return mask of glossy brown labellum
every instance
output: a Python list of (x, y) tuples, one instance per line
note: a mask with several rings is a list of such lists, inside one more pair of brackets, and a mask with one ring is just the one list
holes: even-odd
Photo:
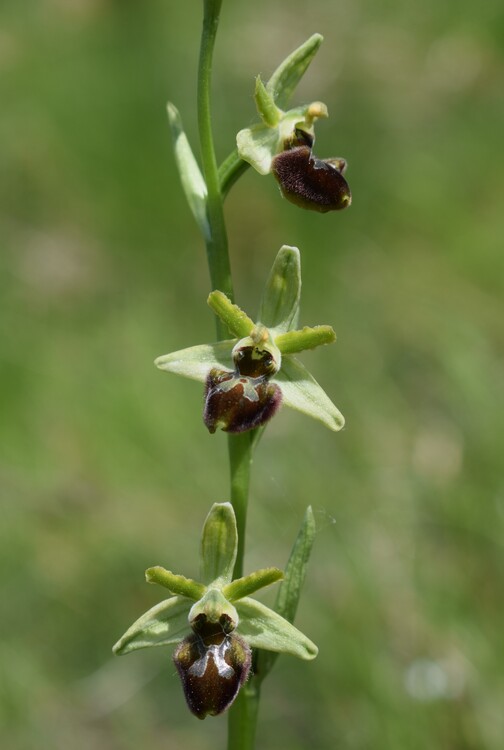
[(234, 372), (216, 369), (212, 369), (207, 377), (205, 393), (204, 422), (211, 433), (215, 432), (217, 428), (233, 433), (244, 432), (255, 428), (267, 422), (277, 412), (282, 400), (282, 394), (278, 385), (269, 382), (265, 376), (255, 378), (240, 374), (238, 370)]
[(347, 163), (342, 159), (333, 159), (321, 160), (314, 156), (309, 145), (300, 145), (286, 150), (274, 157), (272, 164), (272, 171), (279, 184), (284, 197), (299, 207), (324, 213), (330, 211), (343, 209), (351, 205), (351, 192), (347, 182), (342, 173)]

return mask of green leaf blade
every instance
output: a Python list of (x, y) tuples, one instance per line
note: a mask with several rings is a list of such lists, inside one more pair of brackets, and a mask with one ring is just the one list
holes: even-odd
[[(284, 579), (279, 589), (275, 603), (274, 610), (292, 624), (296, 615), (302, 588), (304, 584), (309, 559), (313, 545), (316, 529), (312, 507), (308, 506), (296, 539), (293, 546), (285, 571)], [(268, 651), (260, 651), (257, 660), (257, 670), (262, 680), (270, 672), (279, 654)]]
[(174, 105), (169, 102), (167, 106), (168, 118), (172, 136), (175, 159), (184, 193), (192, 213), (205, 239), (210, 239), (210, 230), (206, 214), (207, 190), (206, 185), (184, 130), (180, 114)]

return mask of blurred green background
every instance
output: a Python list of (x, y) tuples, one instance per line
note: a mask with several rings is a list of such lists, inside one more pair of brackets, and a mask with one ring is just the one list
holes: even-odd
[[(249, 171), (235, 187), (226, 205), (237, 301), (253, 313), (264, 278), (281, 243), (298, 245), (302, 251), (304, 282), (302, 323), (333, 323), (338, 345), (303, 357), (347, 418), (347, 428), (338, 435), (288, 409), (272, 422), (256, 454), (245, 569), (284, 564), (307, 503), (314, 505), (319, 530), (297, 623), (320, 646), (320, 658), (310, 665), (283, 657), (264, 687), (258, 743), (260, 749), (501, 750), (504, 741), (503, 564), (504, 510), (502, 376), (503, 351), (504, 121), (504, 7), (500, 0), (435, 2), (292, 0), (225, 1), (215, 60), (215, 131), (220, 158), (232, 148), (236, 131), (254, 120), (253, 81), (259, 71), (266, 79), (283, 57), (316, 30), (326, 39), (293, 101), (325, 100), (332, 118), (318, 124), (317, 155), (347, 157), (354, 203), (348, 212), (323, 216), (301, 211), (282, 199), (274, 182)], [(143, 570), (153, 563), (196, 576), (199, 532), (212, 501), (228, 499), (225, 436), (209, 436), (201, 423), (202, 391), (197, 384), (158, 372), (151, 363), (156, 355), (213, 338), (213, 321), (205, 302), (209, 284), (201, 242), (179, 188), (164, 110), (168, 97), (179, 106), (192, 141), (197, 142), (194, 89), (202, 3), (164, 0), (2, 0), (0, 11), (0, 574), (1, 587), (0, 700), (1, 745), (8, 750), (222, 749), (227, 731), (224, 718), (199, 722), (188, 714), (168, 651), (151, 650), (113, 659), (110, 646), (135, 618), (164, 595), (143, 582)]]

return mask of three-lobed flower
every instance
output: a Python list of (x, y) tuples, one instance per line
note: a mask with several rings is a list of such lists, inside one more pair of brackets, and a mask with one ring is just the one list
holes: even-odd
[(275, 72), (265, 86), (259, 75), (256, 79), (255, 100), (260, 120), (237, 134), (237, 148), (239, 156), (262, 175), (273, 173), (285, 198), (299, 207), (324, 213), (330, 211), (343, 209), (351, 205), (351, 191), (343, 175), (348, 164), (343, 158), (319, 159), (313, 153), (315, 134), (314, 126), (317, 119), (329, 117), (326, 104), (318, 101), (286, 110), (285, 106), (295, 86), (305, 71), (322, 42), (322, 35), (315, 34), (289, 56)]
[(153, 607), (136, 621), (112, 648), (119, 656), (143, 648), (176, 645), (173, 659), (181, 680), (189, 709), (200, 719), (221, 713), (230, 706), (251, 671), (251, 648), (292, 655), (307, 660), (314, 659), (319, 650), (305, 635), (279, 614), (250, 596), (257, 590), (283, 579), (282, 571), (276, 568), (266, 568), (234, 580), (232, 576), (237, 554), (238, 538), (234, 511), (230, 503), (215, 503), (203, 526), (200, 561), (201, 583), (177, 574), (158, 566), (146, 570), (146, 581), (164, 586), (172, 595)]
[(283, 246), (278, 253), (265, 286), (257, 323), (252, 320), (220, 291), (212, 291), (207, 302), (225, 324), (235, 338), (214, 343), (195, 346), (158, 357), (154, 362), (159, 368), (205, 383), (205, 399), (204, 422), (212, 433), (218, 428), (228, 432), (243, 432), (265, 424), (276, 412), (282, 403), (317, 419), (336, 432), (344, 426), (343, 416), (311, 374), (295, 355), (301, 351), (334, 342), (336, 337), (332, 327), (325, 325), (297, 329), (301, 288), (300, 252), (296, 247)]

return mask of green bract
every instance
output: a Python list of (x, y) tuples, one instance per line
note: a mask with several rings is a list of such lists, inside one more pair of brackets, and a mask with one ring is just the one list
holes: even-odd
[(293, 655), (306, 660), (314, 659), (319, 650), (306, 636), (280, 615), (248, 595), (281, 579), (284, 575), (277, 568), (267, 568), (232, 581), (232, 572), (237, 554), (238, 540), (234, 510), (230, 503), (214, 504), (204, 524), (201, 547), (201, 583), (174, 574), (158, 566), (146, 570), (146, 581), (160, 584), (169, 590), (172, 596), (156, 605), (139, 618), (126, 632), (113, 647), (114, 653), (121, 655), (143, 648), (176, 644), (198, 632), (203, 620), (209, 628), (213, 624), (226, 623), (226, 632), (238, 636), (249, 646)]
[(335, 341), (335, 334), (332, 328), (326, 325), (296, 329), (298, 319), (301, 287), (300, 251), (296, 247), (283, 246), (278, 253), (265, 287), (256, 324), (221, 292), (215, 291), (210, 294), (208, 304), (227, 326), (233, 338), (215, 343), (195, 346), (158, 357), (154, 363), (160, 368), (205, 383), (211, 371), (226, 371), (236, 366), (233, 358), (240, 349), (259, 347), (271, 357), (273, 374), (268, 379), (268, 383), (281, 389), (283, 403), (320, 421), (335, 432), (344, 426), (344, 419), (342, 415), (310, 373), (294, 355), (298, 352)]
[(237, 133), (237, 147), (239, 156), (254, 167), (259, 173), (264, 175), (270, 172), (273, 157), (285, 149), (295, 136), (295, 130), (299, 128), (313, 136), (315, 119), (328, 116), (325, 104), (316, 102), (284, 111), (284, 107), (324, 39), (320, 34), (315, 34), (288, 56), (275, 72), (265, 86), (259, 76), (256, 80), (255, 97), (256, 105), (261, 121)]

